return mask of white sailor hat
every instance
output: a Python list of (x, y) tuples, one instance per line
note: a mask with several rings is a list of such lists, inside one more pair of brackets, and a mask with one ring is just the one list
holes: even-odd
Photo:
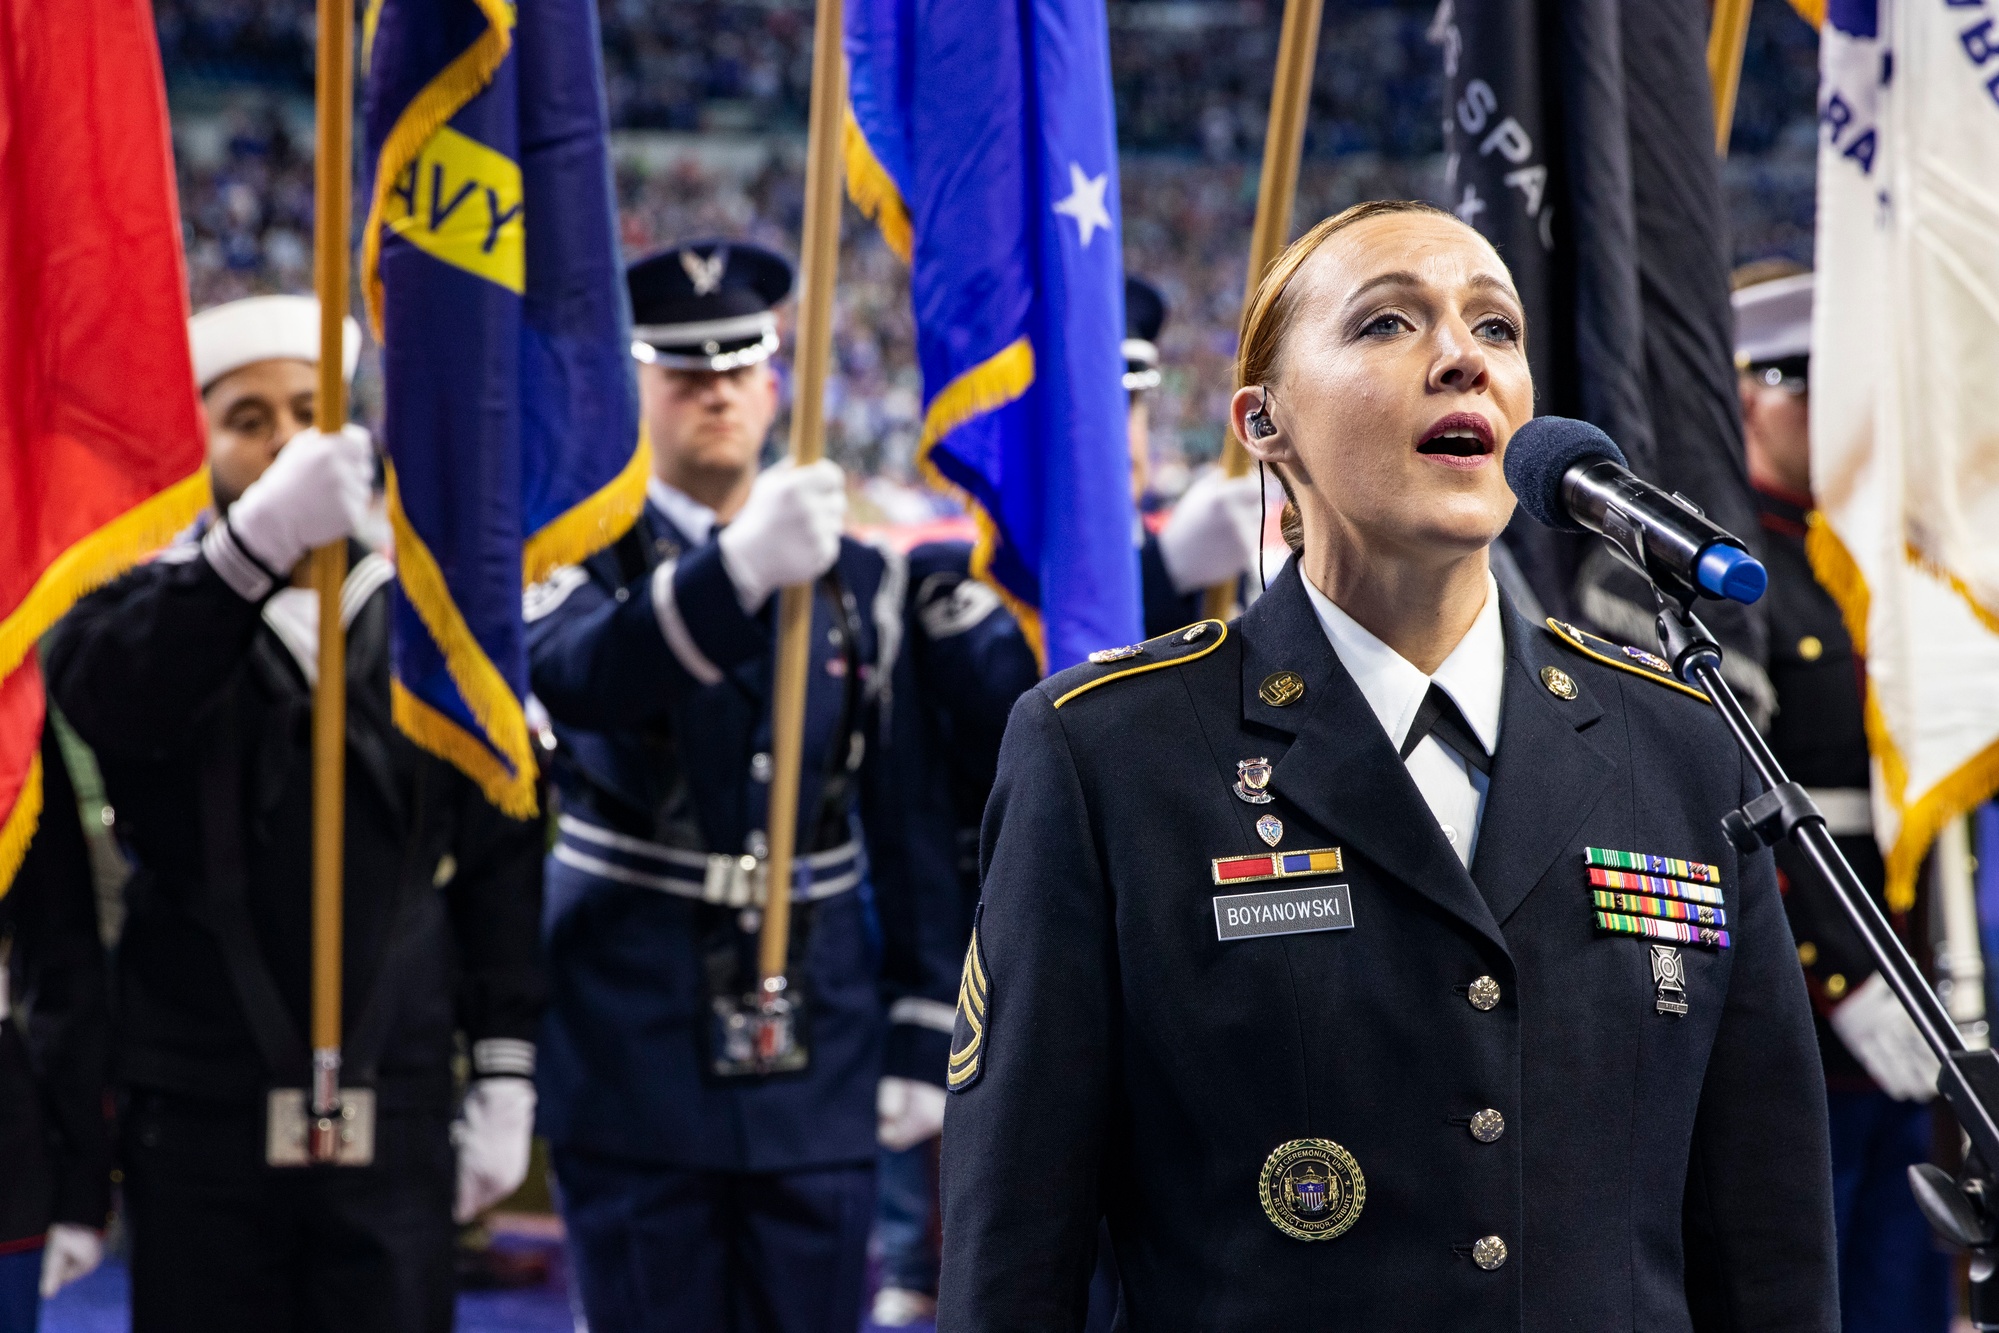
[(1126, 333), (1121, 350), (1126, 365), (1121, 384), (1126, 390), (1135, 392), (1157, 387), (1161, 381), (1159, 348), (1157, 342), (1167, 314), (1167, 306), (1163, 295), (1155, 286), (1141, 278), (1127, 276), (1125, 287)]
[(754, 245), (708, 240), (672, 247), (635, 262), (626, 270), (634, 317), (633, 354), (639, 361), (672, 369), (726, 372), (765, 361), (779, 348), (775, 309), (790, 293), (793, 281), (792, 266), (781, 255)]
[[(203, 391), (227, 374), (262, 360), (290, 359), (316, 363), (320, 354), (320, 306), (316, 296), (272, 295), (235, 300), (203, 310), (189, 320), (189, 332), (196, 383)], [(361, 329), (351, 316), (344, 321), (343, 374), (351, 382), (361, 351)]]
[(1777, 278), (1741, 287), (1732, 294), (1735, 323), (1735, 359), (1738, 367), (1745, 370), (1782, 363), (1799, 363), (1810, 356), (1814, 274), (1807, 272)]

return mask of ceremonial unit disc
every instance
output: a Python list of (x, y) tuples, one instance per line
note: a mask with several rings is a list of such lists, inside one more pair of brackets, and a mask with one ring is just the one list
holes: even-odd
[(1365, 1179), (1353, 1156), (1331, 1140), (1309, 1138), (1286, 1142), (1273, 1151), (1262, 1168), (1259, 1185), (1262, 1207), (1273, 1224), (1287, 1235), (1305, 1241), (1329, 1240), (1340, 1236), (1357, 1221), (1366, 1199)]

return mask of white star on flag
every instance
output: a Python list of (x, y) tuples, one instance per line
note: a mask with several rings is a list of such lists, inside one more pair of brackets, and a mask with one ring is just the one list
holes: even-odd
[(1070, 173), (1072, 189), (1070, 195), (1054, 204), (1054, 212), (1072, 217), (1078, 224), (1081, 244), (1087, 249), (1097, 229), (1110, 230), (1112, 223), (1104, 202), (1109, 172), (1093, 177), (1088, 176), (1078, 164), (1071, 162)]

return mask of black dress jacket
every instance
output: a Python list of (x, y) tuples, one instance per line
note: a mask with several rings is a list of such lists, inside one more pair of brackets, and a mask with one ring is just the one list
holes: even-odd
[(43, 806), (40, 821), (10, 890), (0, 898), (0, 981), (7, 1016), (0, 1020), (0, 1254), (39, 1243), (52, 1221), (102, 1228), (109, 1213), (111, 1168), (105, 1094), (109, 1001), (104, 950), (100, 941), (94, 882), (75, 795), (52, 719), (43, 723)]
[[(262, 603), (241, 598), (193, 547), (182, 545), (82, 600), (53, 631), (46, 656), (50, 688), (78, 732), (96, 751), (133, 870), (117, 964), (116, 1076), (130, 1086), (223, 1102), (261, 1104), (267, 1087), (308, 1087), (311, 841), (311, 691), (291, 654), (261, 616)], [(378, 1087), (383, 1110), (449, 1112), (456, 1035), (473, 1045), (475, 1073), (529, 1073), (545, 987), (539, 939), (543, 825), (502, 816), (459, 771), (414, 746), (390, 720), (387, 571), (359, 549), (343, 600), (348, 604), (343, 1083)], [(481, 1062), (489, 1040), (510, 1054), (491, 1068)]]
[[(1502, 727), (1473, 868), (1467, 874), (1317, 620), (1294, 562), (1239, 622), (1151, 641), (1138, 656), (1061, 673), (1025, 696), (1013, 713), (983, 834), (984, 894), (967, 969), (943, 1147), (945, 1218), (939, 1333), (1081, 1328), (1099, 1215), (1109, 1220), (1133, 1330), (1829, 1330), (1837, 1327), (1831, 1186), (1823, 1085), (1806, 997), (1768, 855), (1738, 856), (1718, 821), (1756, 788), (1712, 708), (1617, 649), (1585, 651), (1507, 611)], [(1593, 922), (1585, 847), (1685, 858), (1718, 866), (1732, 948), (1681, 947), (1686, 1015), (1660, 1012), (1650, 939), (1600, 933)], [(1267, 813), (1283, 822), (1279, 852), (1340, 848), (1340, 873), (1244, 888), (1339, 882), (1350, 890), (1352, 928), (1220, 940), (1213, 859), (1266, 851), (1254, 824)], [(1279, 1145), (1311, 1137), (1337, 1142), (1364, 1178), (1365, 1201), (1350, 1230), (1332, 1240), (1295, 1240), (1266, 1217), (1259, 1175)], [(1240, 761), (1270, 760), (1267, 805), (1237, 798)]]

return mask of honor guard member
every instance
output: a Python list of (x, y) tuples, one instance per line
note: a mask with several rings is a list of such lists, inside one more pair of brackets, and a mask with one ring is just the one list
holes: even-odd
[(1720, 718), (1649, 653), (1518, 618), (1490, 577), (1486, 552), (1514, 509), (1500, 459), (1533, 405), (1520, 305), (1504, 263), (1470, 226), (1425, 204), (1375, 201), (1321, 222), (1278, 258), (1246, 313), (1231, 428), (1289, 487), (1301, 548), (1246, 614), (1100, 654), (1024, 695), (1009, 725), (983, 839), (984, 892), (963, 972), (944, 1145), (945, 1248), (938, 1330), (1080, 1328), (1099, 1215), (1107, 1217), (1123, 1279), (1126, 1326), (1139, 1330), (1388, 1329), (1834, 1329), (1838, 1326), (1822, 1075), (1770, 857), (1736, 853), (1719, 821), (1757, 789)]
[[(1748, 469), (1757, 500), (1770, 585), (1763, 600), (1770, 628), (1770, 672), (1778, 705), (1767, 740), (1790, 777), (1810, 789), (1842, 851), (1913, 953), (1924, 956), (1923, 905), (1894, 912), (1883, 897), (1885, 869), (1873, 831), (1864, 714), (1865, 674), (1835, 602), (1813, 575), (1804, 544), (1812, 501), (1809, 461), (1809, 351), (1814, 278), (1802, 267), (1777, 261), (1746, 266), (1735, 275), (1736, 343)], [(1798, 954), (1812, 999), (1827, 1079), (1844, 1329), (1866, 1333), (1941, 1333), (1950, 1327), (1953, 1303), (1949, 1257), (1940, 1250), (1907, 1185), (1908, 1166), (1931, 1160), (1937, 1061), (1888, 987), (1840, 905), (1786, 842), (1775, 854)]]
[[(1218, 468), (1209, 468), (1188, 487), (1158, 530), (1142, 525), (1139, 540), (1145, 633), (1156, 636), (1200, 618), (1202, 594), (1211, 586), (1237, 583), (1255, 567), (1262, 542), (1263, 486), (1259, 476), (1228, 477)], [(1159, 340), (1169, 309), (1162, 293), (1144, 278), (1126, 277), (1126, 337), (1122, 345), (1125, 367), (1122, 383), (1129, 394), (1128, 433), (1134, 499), (1143, 515), (1156, 511), (1163, 503), (1151, 489), (1150, 395), (1162, 382)]]
[(37, 826), (11, 886), (0, 897), (0, 1333), (35, 1333), (39, 1302), (98, 1267), (103, 1251), (102, 1234), (110, 1208), (111, 1165), (105, 1094), (109, 995), (91, 862), (55, 719), (44, 722), (41, 744), (42, 808)]
[[(614, 547), (530, 592), (527, 607), (533, 687), (553, 720), (563, 815), (550, 866), (546, 926), (553, 980), (542, 1073), (544, 1131), (551, 1141), (586, 1313), (598, 1329), (852, 1330), (862, 1311), (877, 1137), (920, 1142), (942, 1123), (944, 1059), (962, 940), (923, 926), (925, 915), (956, 912), (947, 852), (927, 875), (914, 865), (892, 801), (911, 773), (891, 734), (903, 709), (906, 568), (900, 559), (842, 537), (844, 482), (835, 464), (757, 466), (777, 405), (775, 308), (791, 291), (790, 265), (756, 246), (710, 241), (667, 250), (629, 269), (642, 408), (656, 468), (644, 514)], [(764, 1024), (756, 1001), (770, 784), (776, 591), (800, 583), (814, 587), (789, 965), (790, 1039)]]
[[(115, 1071), (128, 1099), (122, 1130), (123, 1200), (131, 1237), (134, 1330), (446, 1330), (454, 1316), (453, 1224), (512, 1192), (525, 1175), (532, 1126), (534, 1042), (544, 990), (539, 944), (542, 826), (502, 816), (456, 768), (419, 750), (391, 724), (388, 640), (392, 566), (352, 540), (369, 502), (374, 463), (365, 431), (314, 429), (320, 307), (309, 297), (258, 297), (212, 308), (190, 322), (193, 359), (207, 417), (215, 515), (161, 556), (80, 602), (54, 631), (46, 655), (51, 692), (99, 760), (133, 872), (119, 950)], [(347, 639), (343, 1085), (372, 1092), (373, 1117), (357, 1104), (357, 1164), (307, 1166), (286, 1131), (310, 1081), (312, 705), (317, 669), (318, 595), (300, 579), (311, 548), (347, 538), (352, 569), (341, 595)], [(452, 1064), (462, 1036), (473, 1081), (459, 1103)], [(351, 375), (360, 332), (350, 319), (345, 352)]]

